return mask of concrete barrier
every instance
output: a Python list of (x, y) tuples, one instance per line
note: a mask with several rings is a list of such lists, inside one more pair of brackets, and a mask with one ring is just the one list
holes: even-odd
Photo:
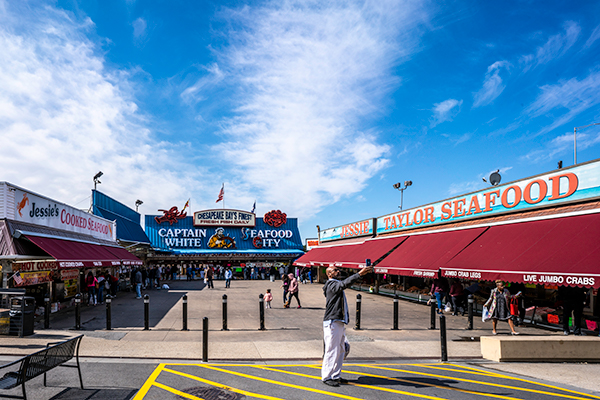
[(484, 337), (480, 337), (481, 351), (483, 358), (498, 362), (511, 361), (593, 361), (597, 362), (600, 361), (600, 337), (572, 336), (502, 336)]

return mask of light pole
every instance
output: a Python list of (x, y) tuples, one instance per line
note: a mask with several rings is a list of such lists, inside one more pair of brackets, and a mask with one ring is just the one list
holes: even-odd
[(574, 165), (578, 164), (577, 163), (577, 145), (576, 136), (578, 128), (580, 130), (591, 126), (600, 125), (600, 123), (594, 123), (583, 126), (577, 127), (574, 128)]
[(139, 200), (136, 200), (135, 204), (136, 208), (136, 212), (138, 212), (138, 210), (139, 206), (143, 204), (143, 201), (142, 201), (138, 199)]
[(403, 191), (408, 187), (412, 185), (412, 181), (405, 181), (404, 183), (404, 187), (400, 187), (402, 186), (401, 183), (397, 183), (393, 185), (393, 188), (398, 189), (401, 193), (401, 204), (399, 207), (401, 211), (403, 208)]
[(99, 178), (104, 174), (102, 173), (104, 172), (100, 171), (93, 177), (94, 185), (94, 190), (96, 190), (96, 187), (98, 183), (102, 183), (99, 180)]

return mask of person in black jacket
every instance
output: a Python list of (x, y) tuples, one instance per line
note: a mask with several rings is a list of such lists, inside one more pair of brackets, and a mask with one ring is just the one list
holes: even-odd
[(349, 351), (349, 345), (346, 340), (345, 333), (345, 326), (349, 321), (349, 316), (347, 302), (345, 297), (344, 290), (354, 282), (372, 271), (372, 267), (369, 266), (362, 269), (357, 273), (349, 277), (342, 281), (338, 280), (341, 271), (336, 267), (331, 267), (327, 268), (326, 272), (328, 280), (323, 287), (324, 294), (326, 298), (326, 309), (323, 321), (324, 339), (325, 349), (322, 366), (322, 381), (329, 386), (338, 386), (342, 383), (347, 383), (341, 376), (343, 360)]

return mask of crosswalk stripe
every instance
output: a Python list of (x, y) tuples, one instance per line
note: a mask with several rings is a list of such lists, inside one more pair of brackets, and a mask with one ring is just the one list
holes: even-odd
[(141, 400), (144, 398), (148, 391), (152, 386), (156, 379), (160, 374), (166, 364), (161, 363), (158, 366), (149, 377), (144, 384), (137, 393), (133, 400)]

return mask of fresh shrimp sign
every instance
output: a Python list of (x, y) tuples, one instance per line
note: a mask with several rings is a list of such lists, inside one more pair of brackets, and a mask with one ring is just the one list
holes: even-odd
[(529, 179), (509, 183), (436, 203), (383, 216), (377, 219), (377, 234), (404, 230), (422, 226), (428, 226), (459, 221), (471, 218), (536, 208), (543, 206), (557, 205), (587, 199), (600, 198), (600, 162), (597, 161), (540, 175)]
[(47, 198), (42, 197), (26, 191), (16, 189), (13, 191), (15, 198), (15, 211), (14, 218), (18, 221), (90, 235), (99, 238), (107, 240), (115, 240), (116, 236), (116, 223)]

